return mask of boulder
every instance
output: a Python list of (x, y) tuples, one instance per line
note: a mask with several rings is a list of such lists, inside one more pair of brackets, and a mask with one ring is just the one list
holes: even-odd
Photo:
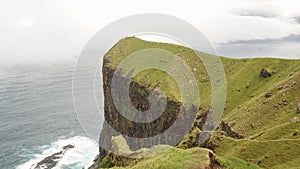
[(300, 114), (300, 103), (298, 103), (297, 106), (297, 113)]
[(63, 150), (67, 150), (71, 149), (75, 147), (75, 144), (70, 144), (65, 146), (64, 145)]
[(112, 136), (112, 145), (113, 153), (117, 154), (118, 155), (126, 155), (131, 154), (134, 152), (132, 151), (131, 151), (128, 145), (126, 140), (125, 139), (122, 135), (117, 135), (119, 136)]
[(283, 104), (284, 106), (288, 105), (288, 100), (286, 99), (282, 99)]
[(250, 83), (248, 83), (244, 86), (247, 88), (249, 88), (250, 87)]
[(294, 117), (290, 119), (290, 122), (294, 123), (299, 122), (299, 118), (298, 117)]
[(262, 69), (260, 73), (260, 76), (263, 78), (267, 78), (272, 76), (272, 73), (268, 72), (266, 69)]
[(272, 96), (273, 95), (269, 92), (265, 94), (265, 97), (268, 98)]

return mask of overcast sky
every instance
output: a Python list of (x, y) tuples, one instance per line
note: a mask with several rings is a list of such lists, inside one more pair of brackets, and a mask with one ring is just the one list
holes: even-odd
[(106, 25), (116, 20), (126, 16), (142, 13), (160, 13), (172, 15), (183, 19), (189, 22), (195, 26), (210, 40), (217, 50), (218, 54), (233, 57), (279, 57), (300, 58), (300, 2), (296, 0), (208, 0), (204, 1), (194, 0), (183, 1), (167, 0), (153, 0), (149, 1), (133, 0), (108, 0), (106, 1), (96, 0), (0, 0), (0, 64), (5, 65), (36, 63), (51, 63), (63, 61), (75, 61), (86, 43), (96, 32)]

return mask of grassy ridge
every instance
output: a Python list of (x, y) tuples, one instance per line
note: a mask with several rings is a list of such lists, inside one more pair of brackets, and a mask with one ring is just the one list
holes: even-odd
[[(300, 60), (291, 60), (268, 58), (242, 59), (235, 59), (220, 57), (223, 65), (227, 84), (227, 93), (226, 108), (222, 120), (230, 126), (236, 132), (244, 136), (244, 139), (236, 139), (223, 136), (220, 128), (212, 137), (211, 143), (214, 147), (214, 151), (219, 158), (220, 162), (229, 168), (245, 168), (245, 164), (252, 166), (249, 162), (255, 163), (264, 168), (297, 168), (300, 164), (300, 122), (293, 123), (289, 120), (294, 117), (300, 118), (300, 114), (296, 114), (296, 107), (300, 100)], [(165, 49), (173, 53), (182, 58), (191, 69), (196, 78), (200, 93), (201, 107), (207, 108), (210, 102), (211, 88), (208, 75), (204, 65), (194, 52), (194, 51), (186, 47), (171, 44), (151, 42), (146, 41), (132, 37), (123, 39), (104, 56), (111, 61), (106, 65), (112, 68), (116, 68), (121, 61), (129, 55), (142, 49), (153, 48)], [(166, 95), (174, 100), (179, 100), (180, 96), (178, 86), (172, 77), (163, 71), (155, 70), (145, 70), (134, 77), (134, 80), (151, 90), (157, 87), (166, 92)], [(154, 161), (161, 160), (159, 163), (163, 169), (163, 164), (168, 163), (174, 163), (175, 158), (165, 158), (162, 157), (158, 159), (148, 159), (130, 167), (141, 168)], [(264, 78), (260, 77), (260, 72), (263, 68), (273, 73), (272, 77)], [(193, 158), (186, 154), (181, 158), (193, 163)], [(181, 152), (181, 150), (177, 150), (172, 152), (174, 156), (181, 153), (191, 153), (189, 152)], [(208, 57), (217, 57), (212, 55), (199, 52), (199, 54)], [(159, 168), (159, 166), (154, 166), (151, 168)], [(270, 92), (270, 97), (265, 95)]]

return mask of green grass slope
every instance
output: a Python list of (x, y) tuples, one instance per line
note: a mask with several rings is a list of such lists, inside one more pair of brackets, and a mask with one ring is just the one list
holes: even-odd
[[(231, 129), (245, 137), (242, 139), (235, 139), (224, 135), (220, 127), (213, 135), (209, 143), (211, 147), (221, 163), (229, 168), (242, 168), (251, 163), (256, 163), (263, 168), (297, 168), (300, 164), (300, 122), (291, 122), (291, 118), (300, 118), (300, 114), (296, 111), (297, 105), (300, 101), (300, 60), (290, 60), (270, 58), (240, 59), (233, 59), (220, 57), (224, 68), (226, 78), (227, 88), (226, 108), (224, 113), (222, 119)], [(151, 42), (132, 37), (121, 40), (110, 50), (106, 53), (105, 58), (110, 60), (107, 66), (115, 69), (121, 61), (129, 55), (136, 51), (149, 48), (156, 48), (168, 50), (173, 53), (182, 58), (191, 69), (196, 69), (193, 73), (197, 80), (200, 94), (201, 107), (208, 108), (210, 102), (211, 88), (208, 75), (204, 65), (194, 52), (189, 48), (172, 44)], [(167, 96), (175, 100), (180, 99), (180, 93), (174, 79), (165, 72), (157, 70), (145, 70), (134, 77), (134, 80), (152, 90), (157, 87), (166, 92)], [(164, 164), (174, 163), (174, 168), (181, 168), (185, 160), (192, 163), (195, 157), (185, 154), (196, 149), (191, 150), (175, 150), (169, 159), (167, 156), (155, 157), (152, 159), (146, 159), (130, 167), (135, 168), (142, 168), (149, 164), (153, 168), (164, 168)], [(274, 74), (268, 78), (262, 78), (259, 73), (263, 68)], [(208, 57), (217, 57), (212, 55), (199, 52), (199, 54)], [(174, 161), (184, 159), (178, 166)], [(151, 164), (151, 160), (156, 161), (158, 164)]]
[(216, 164), (211, 163), (210, 155), (211, 151), (207, 149), (194, 147), (196, 148), (191, 148), (185, 150), (177, 148), (172, 148), (158, 155), (151, 158), (144, 159), (126, 167), (113, 167), (113, 169), (158, 169), (156, 168), (163, 169), (205, 169), (213, 167), (214, 168), (225, 168), (248, 169), (260, 169), (256, 164), (250, 163), (238, 158), (228, 158), (220, 156), (217, 157), (215, 162)]

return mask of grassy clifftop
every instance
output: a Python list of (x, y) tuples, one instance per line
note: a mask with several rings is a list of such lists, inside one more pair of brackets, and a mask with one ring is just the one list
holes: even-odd
[[(297, 168), (300, 164), (300, 122), (298, 122), (300, 115), (297, 111), (298, 103), (300, 103), (300, 60), (291, 60), (268, 58), (242, 59), (233, 59), (220, 57), (223, 65), (226, 78), (227, 90), (226, 107), (219, 128), (213, 135), (207, 144), (201, 146), (212, 150), (223, 167), (234, 168), (245, 168), (245, 166), (252, 167), (252, 162), (263, 168)], [(191, 49), (181, 46), (164, 43), (159, 43), (146, 41), (132, 37), (121, 40), (111, 49), (107, 53), (104, 58), (103, 73), (105, 76), (107, 70), (115, 70), (118, 65), (128, 56), (133, 53), (142, 49), (153, 48), (164, 49), (173, 53), (182, 58), (191, 69), (199, 87), (201, 106), (202, 110), (199, 111), (199, 117), (205, 113), (209, 106), (211, 93), (211, 88), (208, 74), (204, 65)], [(179, 100), (180, 96), (179, 87), (171, 76), (164, 72), (159, 70), (151, 69), (153, 70), (146, 70), (136, 75), (132, 80), (149, 91), (158, 88), (166, 92), (167, 97), (175, 102)], [(130, 165), (130, 168), (147, 168), (148, 165), (154, 168), (164, 168), (163, 165), (167, 163), (172, 163), (178, 160), (177, 155), (188, 153), (181, 157), (193, 164), (194, 155), (190, 152), (197, 150), (191, 147), (199, 147), (196, 136), (191, 139), (187, 136), (178, 147), (186, 150), (177, 149), (171, 152), (166, 152), (177, 158), (165, 158), (166, 155), (143, 160), (134, 165)], [(190, 135), (197, 131), (201, 132), (201, 121), (203, 117), (196, 120)], [(212, 55), (199, 52), (199, 54), (208, 57), (217, 57)], [(157, 166), (151, 165), (151, 160), (158, 161)], [(205, 159), (199, 156), (198, 159)], [(104, 113), (109, 114), (108, 110)]]

